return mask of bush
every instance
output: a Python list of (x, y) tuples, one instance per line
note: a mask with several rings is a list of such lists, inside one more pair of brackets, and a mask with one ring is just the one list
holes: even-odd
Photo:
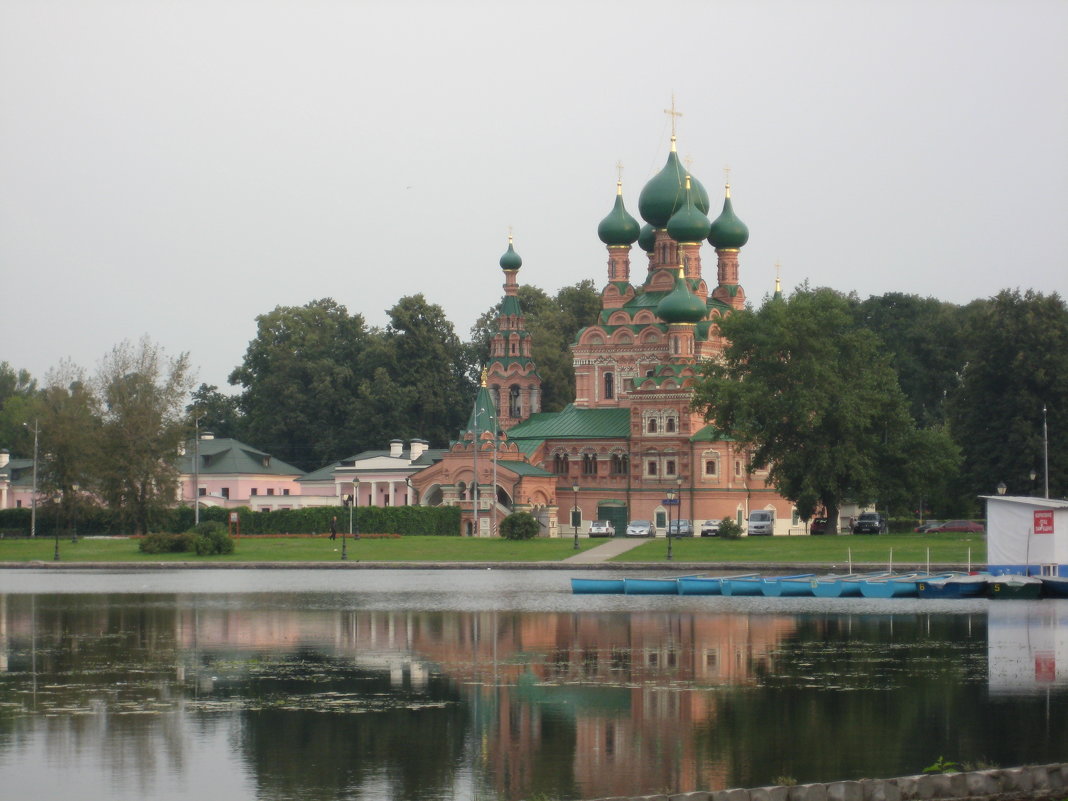
[(538, 521), (531, 514), (524, 512), (516, 512), (505, 517), (501, 522), (499, 530), (501, 536), (510, 540), (528, 540), (537, 536), (540, 528)]
[(234, 541), (229, 535), (227, 526), (222, 523), (214, 521), (206, 521), (199, 524), (193, 529), (195, 551), (199, 555), (228, 554), (234, 552)]
[(742, 535), (742, 526), (732, 518), (723, 518), (719, 525), (718, 536), (725, 539), (739, 539)]
[(163, 533), (157, 533), (146, 535), (141, 541), (139, 545), (140, 552), (152, 554), (193, 552), (196, 548), (197, 535), (191, 532), (181, 534)]

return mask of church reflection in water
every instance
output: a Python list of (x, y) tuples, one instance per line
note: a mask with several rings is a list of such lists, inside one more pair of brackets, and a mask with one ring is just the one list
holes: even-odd
[[(234, 749), (210, 757), (216, 769), (242, 778), (231, 797), (284, 797), (298, 787), (303, 798), (340, 797), (358, 791), (393, 798), (582, 798), (766, 784), (784, 776), (804, 781), (916, 773), (933, 754), (1011, 763), (1018, 753), (1032, 763), (1067, 746), (1065, 716), (1065, 606), (1004, 603), (969, 614), (898, 613), (889, 614), (686, 612), (365, 611), (341, 609), (331, 602), (278, 605), (268, 596), (0, 595), (0, 773), (36, 753), (67, 749), (73, 765), (102, 764), (111, 787), (143, 787), (175, 773), (194, 785), (211, 774), (197, 744), (222, 737)], [(1014, 742), (981, 736), (990, 718), (1009, 713), (1003, 693), (1028, 693), (1037, 688), (1054, 691), (1032, 706), (1012, 700)], [(894, 748), (872, 748), (872, 742), (893, 742)]]

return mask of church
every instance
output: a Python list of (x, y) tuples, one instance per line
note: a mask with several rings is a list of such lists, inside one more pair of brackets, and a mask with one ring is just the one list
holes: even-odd
[[(542, 537), (584, 535), (594, 520), (610, 520), (621, 535), (629, 519), (650, 520), (662, 536), (670, 519), (700, 520), (730, 518), (743, 522), (754, 509), (773, 511), (777, 533), (785, 534), (796, 521), (792, 506), (768, 485), (766, 471), (751, 471), (747, 452), (690, 408), (700, 363), (716, 358), (726, 347), (716, 322), (746, 304), (739, 278), (739, 253), (750, 237), (748, 229), (734, 211), (728, 182), (720, 213), (711, 221), (709, 193), (680, 163), (674, 131), (666, 164), (642, 189), (637, 203), (643, 226), (626, 209), (620, 180), (613, 207), (596, 229), (607, 250), (607, 270), (597, 322), (581, 330), (572, 346), (576, 385), (575, 400), (558, 413), (540, 411), (541, 384), (518, 299), (518, 272), (523, 264), (511, 238), (499, 264), (504, 274), (504, 295), (480, 388), (468, 424), (440, 460), (411, 477), (418, 503), (460, 505), (465, 536), (494, 536), (500, 519), (514, 511), (528, 511), (540, 521)], [(705, 277), (701, 251), (706, 242), (715, 250), (715, 276)], [(644, 264), (631, 264), (634, 244), (645, 254)]]

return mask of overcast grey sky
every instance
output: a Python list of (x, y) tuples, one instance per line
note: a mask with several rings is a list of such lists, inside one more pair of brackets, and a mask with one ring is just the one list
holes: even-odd
[(724, 166), (730, 165), (734, 207), (752, 233), (741, 255), (741, 281), (756, 302), (773, 286), (777, 260), (787, 289), (804, 280), (865, 296), (899, 290), (961, 303), (1013, 286), (1068, 295), (1068, 2), (1061, 0), (710, 1), (706, 2), (364, 2), (341, 0), (0, 0), (0, 358), (39, 377), (66, 356), (90, 370), (115, 343), (147, 334), (174, 355), (188, 350), (201, 380), (222, 387), (255, 333), (255, 315), (329, 295), (378, 326), (400, 296), (421, 292), (444, 308), (461, 336), (501, 295), (500, 257), (511, 224), (524, 265), (519, 279), (551, 291), (583, 279), (606, 281), (606, 255), (595, 228), (613, 204), (617, 161), (623, 161), (625, 201), (636, 218), (639, 190), (667, 159), (671, 92), (681, 112), (678, 147), (719, 206)]

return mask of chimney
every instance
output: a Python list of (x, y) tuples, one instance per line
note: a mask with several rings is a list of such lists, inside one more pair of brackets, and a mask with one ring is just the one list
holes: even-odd
[(6, 467), (9, 463), (10, 456), (8, 449), (0, 449), (0, 468)]
[(414, 462), (427, 450), (428, 443), (426, 440), (418, 439), (413, 439), (410, 443), (410, 460)]
[(403, 440), (398, 438), (390, 440), (390, 457), (397, 458), (401, 457), (403, 449)]

